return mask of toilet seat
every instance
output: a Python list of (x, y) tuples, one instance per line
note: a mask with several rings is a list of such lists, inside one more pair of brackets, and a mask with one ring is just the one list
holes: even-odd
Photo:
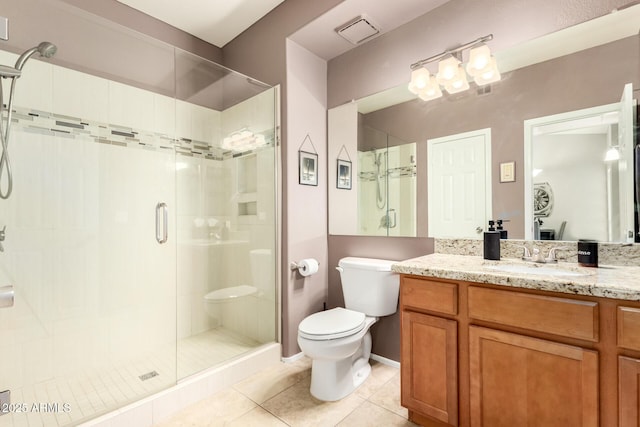
[(363, 313), (338, 307), (333, 309), (316, 313), (305, 318), (300, 324), (298, 330), (299, 336), (306, 339), (318, 341), (336, 339), (346, 337), (355, 334), (363, 329), (365, 325), (365, 314)]

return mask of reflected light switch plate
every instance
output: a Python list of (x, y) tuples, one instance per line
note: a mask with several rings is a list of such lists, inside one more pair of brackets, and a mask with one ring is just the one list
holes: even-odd
[(506, 162), (500, 164), (500, 182), (515, 182), (515, 162)]

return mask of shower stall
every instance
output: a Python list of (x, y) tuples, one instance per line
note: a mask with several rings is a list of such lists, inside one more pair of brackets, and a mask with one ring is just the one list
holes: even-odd
[(416, 191), (417, 185), (416, 170), (416, 143), (409, 143), (387, 133), (365, 125), (362, 130), (362, 139), (359, 143), (361, 148), (358, 152), (358, 234), (376, 236), (416, 236)]
[[(53, 426), (76, 425), (196, 378), (278, 341), (277, 232), (276, 174), (278, 161), (276, 112), (278, 90), (204, 59), (62, 3), (53, 10), (72, 15), (89, 39), (108, 40), (144, 52), (145, 57), (133, 58), (131, 75), (121, 76), (107, 65), (91, 67), (73, 63), (71, 40), (48, 39), (59, 47), (53, 62), (34, 57), (24, 66), (18, 79), (2, 78), (5, 96), (15, 80), (10, 133), (2, 150), (11, 157), (12, 191), (7, 199), (0, 199), (0, 229), (5, 229), (0, 258), (0, 406), (0, 426), (44, 425)], [(24, 47), (0, 44), (0, 64), (11, 68)], [(6, 170), (0, 188), (6, 194)]]

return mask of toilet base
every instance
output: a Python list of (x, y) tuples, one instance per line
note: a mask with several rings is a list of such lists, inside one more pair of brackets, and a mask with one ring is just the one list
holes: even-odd
[(352, 363), (352, 358), (340, 361), (313, 360), (312, 364), (311, 381), (310, 391), (312, 396), (323, 401), (337, 401), (347, 396), (357, 389), (368, 377), (371, 371), (371, 366), (366, 360), (358, 359), (364, 363)]
[(311, 385), (310, 390), (312, 396), (323, 401), (337, 401), (347, 396), (357, 389), (368, 377), (371, 371), (371, 366), (369, 362), (369, 358), (371, 353), (371, 335), (368, 331), (363, 338), (360, 346), (353, 356), (340, 360), (312, 359)]

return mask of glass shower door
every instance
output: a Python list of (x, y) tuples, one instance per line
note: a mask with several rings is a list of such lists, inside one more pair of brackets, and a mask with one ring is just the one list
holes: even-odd
[[(13, 195), (0, 203), (0, 227), (6, 226), (5, 252), (0, 252), (0, 287), (11, 284), (15, 293), (14, 305), (0, 309), (0, 391), (7, 413), (0, 416), (0, 426), (42, 425), (47, 426), (74, 425), (176, 384), (175, 267), (175, 227), (168, 223), (168, 240), (162, 245), (156, 239), (158, 231), (163, 238), (165, 219), (170, 221), (175, 211), (175, 152), (164, 147), (161, 136), (144, 127), (123, 123), (108, 114), (93, 114), (100, 100), (83, 99), (97, 93), (112, 93), (124, 85), (47, 64), (37, 65), (34, 61), (31, 75), (26, 73), (21, 92), (37, 91), (39, 96), (51, 95), (45, 106), (16, 102), (10, 149), (14, 179)], [(168, 218), (155, 211), (158, 201), (168, 204)], [(132, 103), (134, 91), (121, 101)], [(112, 108), (118, 109), (115, 96), (111, 96)], [(40, 73), (36, 67), (49, 67)]]
[(276, 258), (275, 147), (275, 89), (189, 53), (176, 51), (176, 71), (177, 115), (179, 123), (190, 123), (177, 131), (180, 138), (176, 161), (177, 212), (178, 232), (177, 269), (178, 379), (183, 378), (230, 360), (276, 340), (277, 308), (275, 272)]

